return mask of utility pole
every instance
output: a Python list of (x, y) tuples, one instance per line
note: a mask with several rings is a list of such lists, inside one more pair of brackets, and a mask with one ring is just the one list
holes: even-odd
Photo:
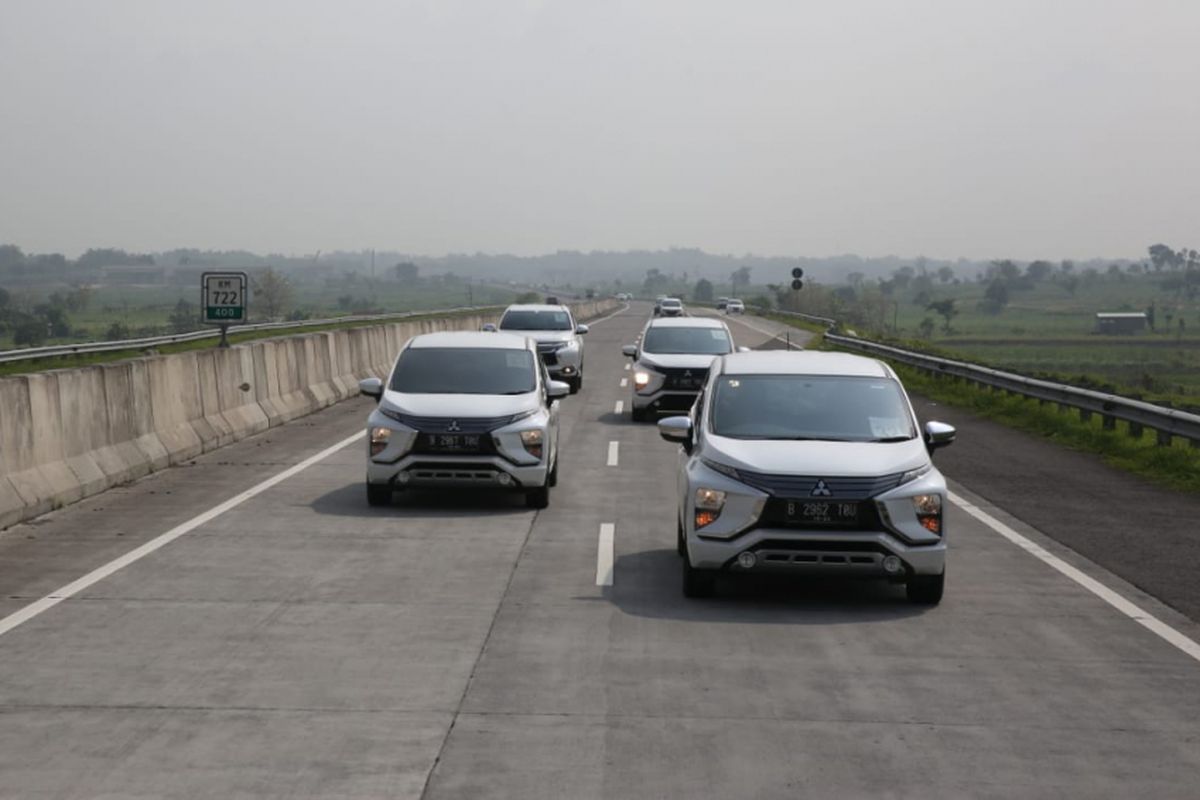
[(371, 250), (371, 277), (373, 281), (375, 277), (375, 250), (373, 247)]

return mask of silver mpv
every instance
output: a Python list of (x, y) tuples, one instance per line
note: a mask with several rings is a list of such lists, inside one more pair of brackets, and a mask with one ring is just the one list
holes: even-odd
[(372, 377), (359, 383), (361, 392), (380, 401), (368, 418), (367, 498), (370, 505), (390, 504), (394, 490), (422, 486), (443, 486), (505, 489), (523, 492), (529, 507), (546, 508), (551, 487), (556, 484), (558, 461), (558, 399), (570, 393), (567, 384), (550, 380), (533, 339), (505, 334), (474, 332), (446, 332), (416, 336), (404, 346), (386, 383)]
[(943, 510), (947, 494), (946, 482), (931, 462), (931, 452), (954, 441), (952, 426), (929, 421), (921, 435), (909, 399), (890, 366), (873, 359), (840, 353), (773, 351), (731, 354), (714, 360), (707, 383), (689, 417), (671, 417), (658, 422), (661, 437), (681, 445), (678, 462), (677, 547), (682, 559), (684, 595), (691, 597), (711, 595), (719, 572), (816, 572), (881, 578), (905, 583), (911, 602), (938, 604), (944, 590), (946, 543)]

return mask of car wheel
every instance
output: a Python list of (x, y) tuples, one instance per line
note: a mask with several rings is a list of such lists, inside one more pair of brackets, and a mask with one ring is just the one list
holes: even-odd
[(527, 507), (535, 509), (544, 509), (548, 507), (549, 501), (550, 488), (548, 484), (526, 492), (525, 498)]
[(906, 592), (908, 600), (913, 603), (923, 605), (937, 605), (942, 599), (944, 591), (945, 577), (945, 572), (938, 575), (915, 575), (909, 578), (906, 585)]
[(686, 547), (685, 537), (682, 522), (677, 520), (677, 554), (682, 557), (687, 557)]
[(642, 422), (646, 420), (646, 411), (635, 406), (631, 406), (631, 419), (635, 422)]
[(366, 486), (368, 505), (374, 507), (391, 505), (392, 497), (392, 488), (391, 484), (383, 484), (367, 483)]
[(684, 596), (690, 598), (706, 598), (714, 595), (717, 574), (715, 570), (705, 570), (693, 568), (685, 549), (685, 553), (682, 559), (682, 587)]

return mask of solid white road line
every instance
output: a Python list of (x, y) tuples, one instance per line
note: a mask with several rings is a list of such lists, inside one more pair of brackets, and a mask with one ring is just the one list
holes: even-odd
[(617, 466), (619, 457), (619, 441), (610, 441), (608, 447), (607, 462), (607, 466)]
[(623, 411), (623, 401), (619, 400), (615, 402), (614, 409), (614, 414), (620, 415)]
[(596, 579), (596, 586), (612, 586), (614, 579), (614, 537), (615, 525), (611, 523), (600, 524), (597, 556)]
[(628, 379), (626, 378), (622, 378), (620, 382), (620, 387), (625, 389), (628, 385)]
[(359, 432), (289, 468), (162, 534), (129, 552), (96, 569), (75, 581), (49, 594), (0, 620), (0, 636), (8, 632), (129, 565), (134, 563), (197, 528), (330, 456), (364, 437), (365, 432)]
[(589, 326), (603, 322), (621, 314), (625, 311), (629, 309), (629, 305), (627, 304), (611, 314), (588, 323)]
[(1118, 611), (1141, 625), (1194, 659), (1200, 662), (1200, 644), (1153, 616), (1111, 589), (1055, 555), (964, 499), (950, 492), (950, 500), (980, 522), (1095, 595)]

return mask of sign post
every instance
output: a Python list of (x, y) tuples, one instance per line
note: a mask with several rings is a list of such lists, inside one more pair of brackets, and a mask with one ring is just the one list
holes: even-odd
[(202, 276), (202, 323), (220, 326), (221, 338), (217, 346), (223, 348), (229, 347), (227, 336), (229, 325), (242, 324), (246, 322), (248, 277), (245, 272), (204, 272)]

